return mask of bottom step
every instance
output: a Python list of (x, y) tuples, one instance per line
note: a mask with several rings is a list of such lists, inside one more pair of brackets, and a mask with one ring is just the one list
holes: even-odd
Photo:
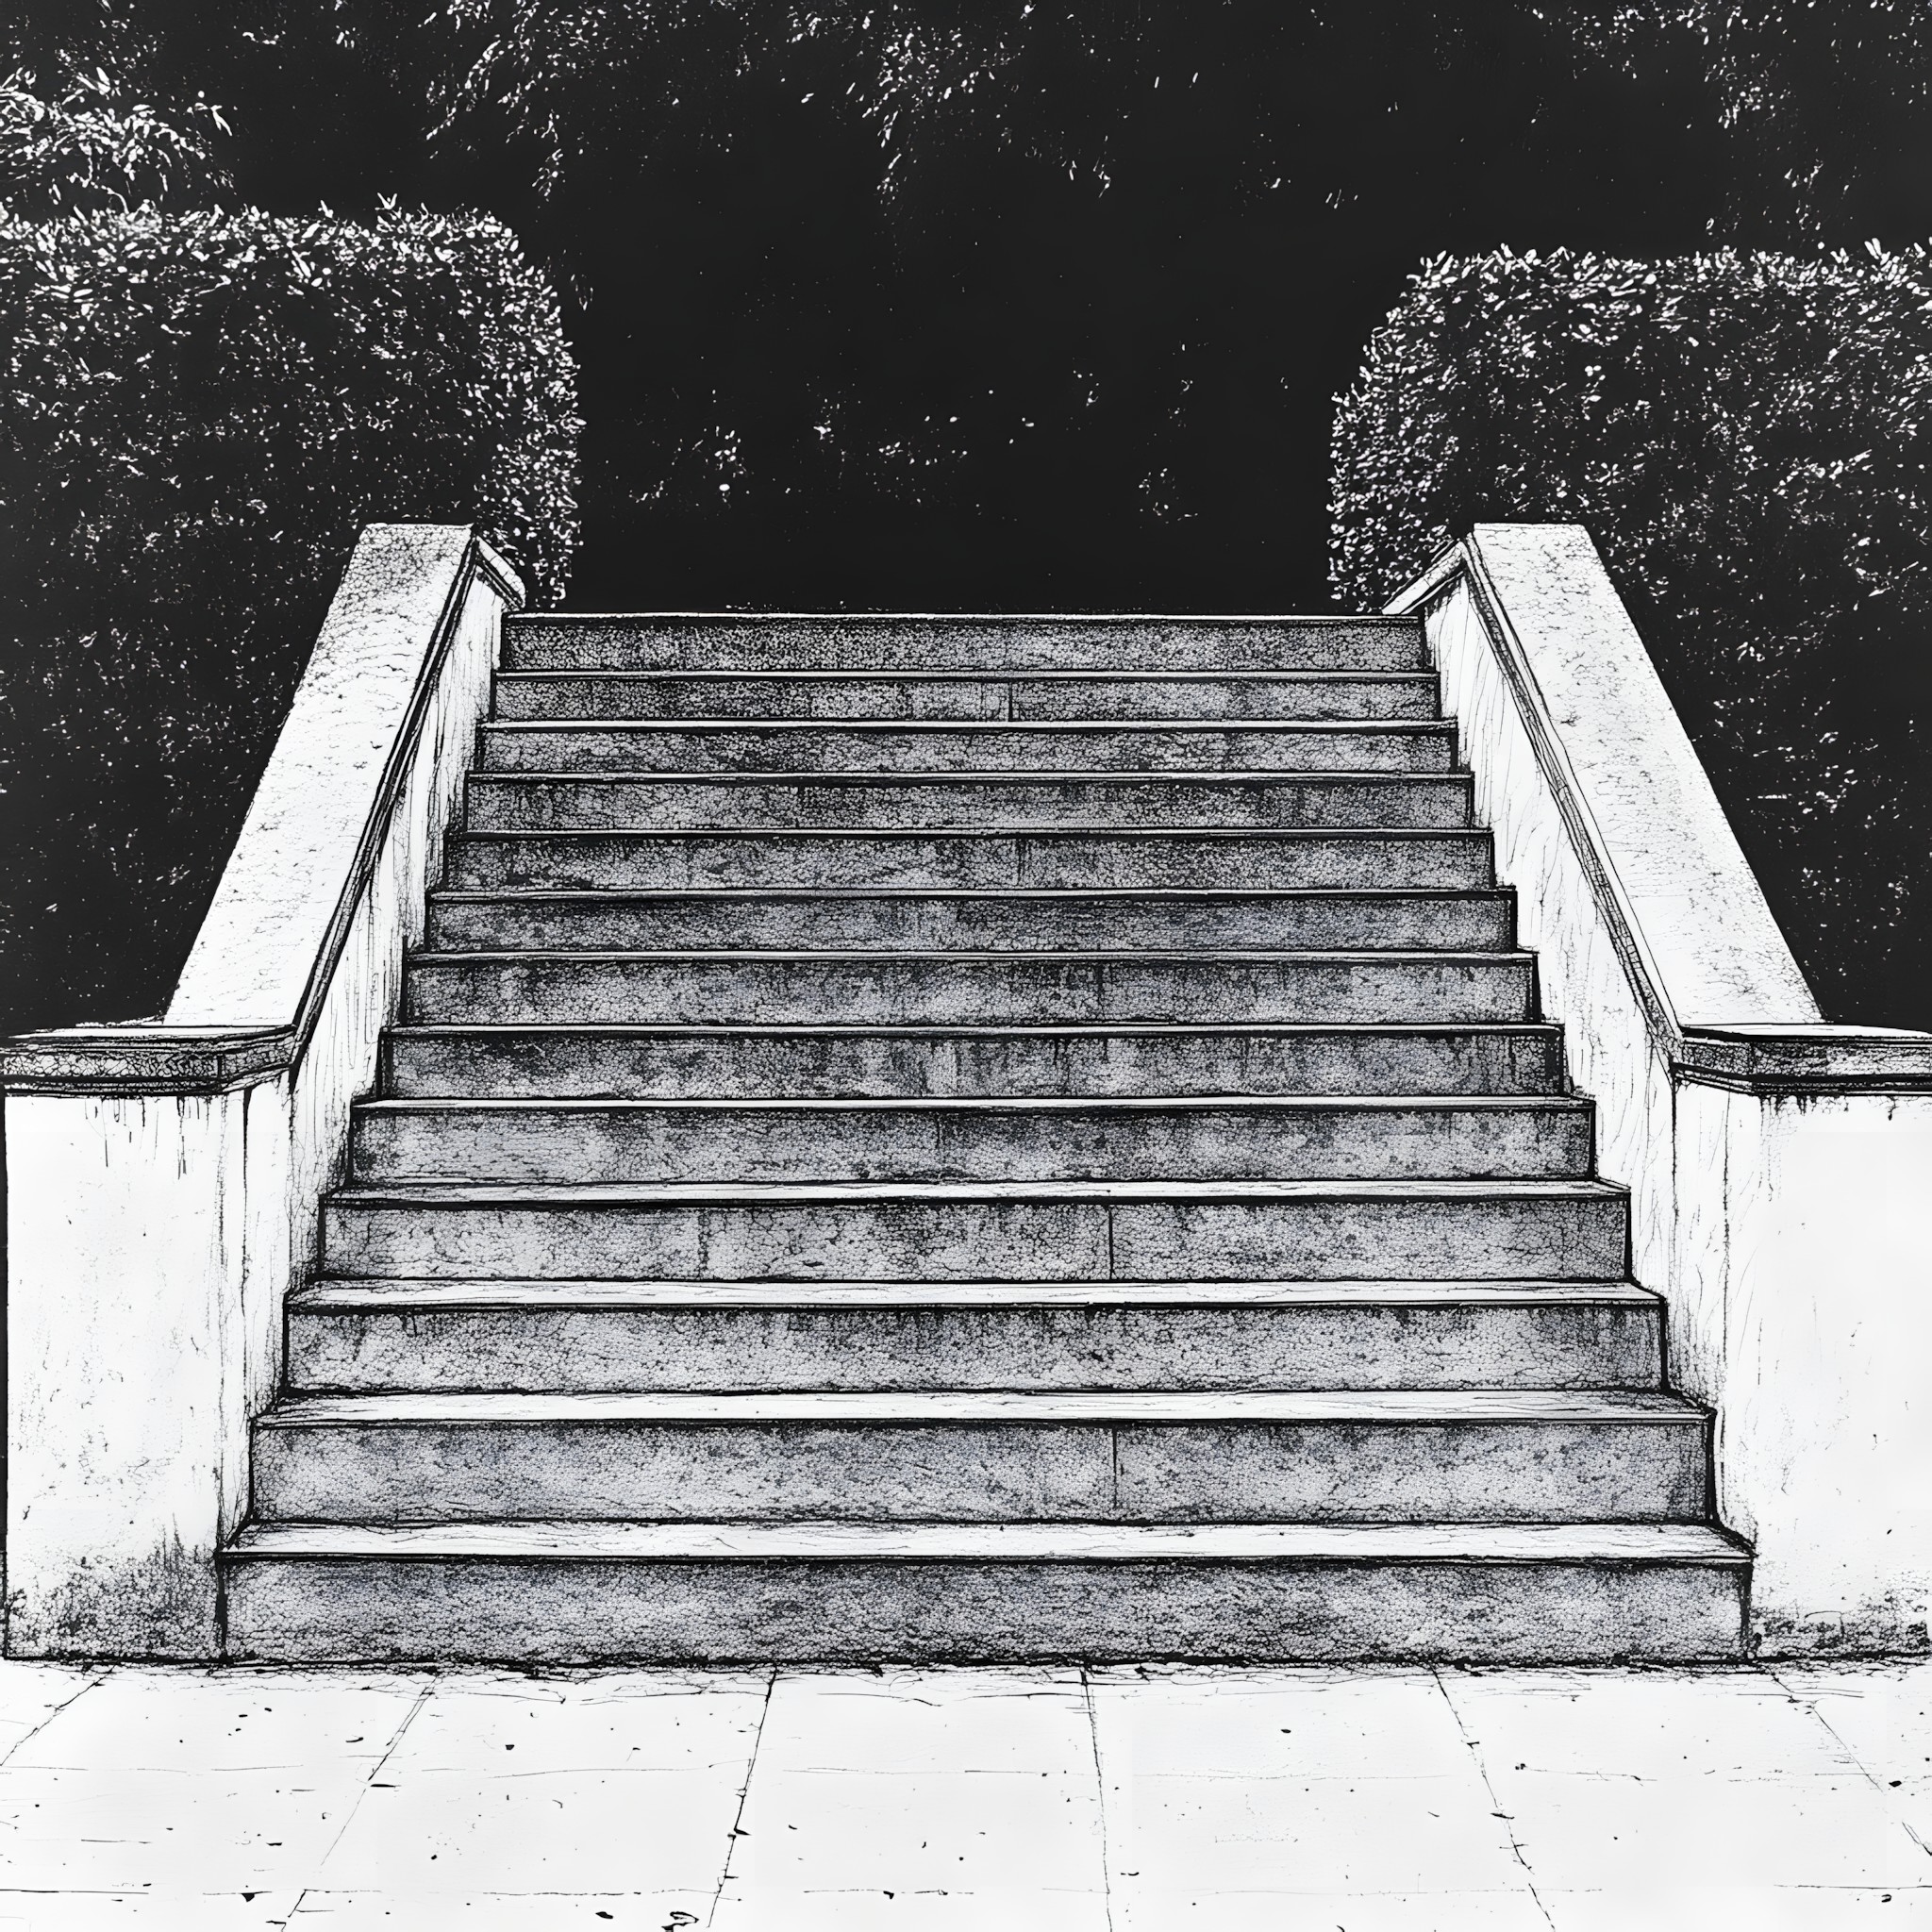
[(298, 1524), (247, 1527), (224, 1556), (227, 1653), (236, 1659), (584, 1662), (617, 1659), (715, 1662), (1396, 1658), (1549, 1662), (1739, 1657), (1743, 1653), (1750, 1557), (1744, 1544), (1705, 1524), (1138, 1526), (1113, 1524), (744, 1524), (521, 1522), (395, 1528)]

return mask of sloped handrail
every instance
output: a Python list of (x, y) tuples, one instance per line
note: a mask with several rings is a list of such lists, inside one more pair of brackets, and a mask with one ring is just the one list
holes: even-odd
[(1387, 606), (1389, 614), (1424, 616), (1451, 711), (1474, 700), (1469, 668), (1457, 660), (1463, 643), (1432, 620), (1458, 591), (1466, 592), (1633, 994), (1674, 1076), (1751, 1088), (1912, 1089), (1932, 1084), (1932, 1033), (1825, 1023), (1636, 628), (1587, 530), (1577, 525), (1478, 525)]
[(0, 1046), (0, 1083), (19, 1091), (210, 1091), (295, 1067), (308, 1048), (397, 808), (402, 787), (474, 584), (485, 580), (510, 610), (523, 608), (525, 590), (515, 571), (472, 526), (401, 523), (370, 525), (358, 539), (165, 1016), (159, 1021), (72, 1026), (24, 1035)]

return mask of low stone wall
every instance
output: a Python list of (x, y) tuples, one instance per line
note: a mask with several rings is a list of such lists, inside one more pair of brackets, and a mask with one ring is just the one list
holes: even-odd
[(1589, 534), (1575, 525), (1480, 525), (1390, 608), (1421, 612), (1474, 785), (1477, 815), (1494, 828), (1499, 875), (1518, 891), (1522, 942), (1537, 951), (1544, 1011), (1564, 1024), (1572, 1077), (1597, 1103), (1600, 1172), (1632, 1191), (1632, 1274), (1669, 1298), (1672, 1380), (1716, 1410), (1720, 1513), (1757, 1544), (1754, 1634), (1766, 1651), (1924, 1649), (1932, 1603), (1932, 1035), (1825, 1025)]
[(378, 525), (360, 538), (165, 1019), (155, 1024), (64, 1029), (11, 1041), (0, 1054), (7, 1091), (8, 1413), (6, 1641), (8, 1655), (214, 1657), (221, 1648), (214, 1554), (246, 1511), (248, 1429), (279, 1380), (285, 1297), (314, 1263), (319, 1198), (341, 1175), (351, 1103), (375, 1085), (379, 1033), (396, 1007), (405, 948), (416, 939), (489, 695), (502, 613), (523, 602), (515, 574), (465, 526)]

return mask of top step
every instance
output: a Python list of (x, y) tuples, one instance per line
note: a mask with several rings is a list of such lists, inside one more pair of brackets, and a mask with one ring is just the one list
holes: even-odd
[(1424, 664), (1424, 634), (1418, 619), (1339, 616), (1266, 617), (805, 615), (790, 614), (563, 614), (515, 615), (505, 620), (501, 668), (507, 671), (577, 670), (757, 671), (901, 669), (936, 671), (1073, 670), (1151, 671), (1415, 671)]

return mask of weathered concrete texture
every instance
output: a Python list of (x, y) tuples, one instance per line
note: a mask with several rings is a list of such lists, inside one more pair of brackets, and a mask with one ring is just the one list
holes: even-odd
[(1594, 1178), (1591, 1106), (1567, 1091), (1559, 1037), (1539, 1019), (1536, 980), (1408, 624), (556, 619), (518, 626), (448, 872), (325, 1223), (322, 1275), (291, 1304), (288, 1388), (255, 1431), (254, 1524), (228, 1560), (228, 1632), (237, 1654), (458, 1657), (1707, 1656), (1736, 1651), (1749, 1559), (1710, 1520), (1708, 1414), (1665, 1388), (1662, 1307), (1627, 1279), (1627, 1199)]
[(952, 673), (1027, 670), (1281, 671), (1285, 670), (1420, 671), (1424, 663), (1422, 625), (1412, 617), (931, 617), (674, 615), (619, 615), (597, 617), (529, 615), (507, 626), (503, 662), (507, 670), (935, 670)]
[(391, 1016), (478, 720), (488, 702), (498, 620), (515, 581), (467, 527), (375, 525), (358, 541), (164, 1022), (31, 1036), (8, 1045), (8, 1646), (10, 1653), (212, 1657), (221, 1643), (214, 1553), (248, 1506), (248, 1424), (272, 1400), (280, 1376), (283, 1299), (313, 1264), (319, 1197), (341, 1174), (352, 1102), (374, 1082), (380, 1029)]
[(1341, 1026), (1299, 1023), (1275, 1025), (1106, 1024), (1049, 1027), (672, 1026), (663, 1027), (549, 1025), (398, 1027), (388, 1038), (387, 1091), (406, 1097), (676, 1097), (689, 1094), (784, 1098), (1150, 1094), (1534, 1094), (1559, 1091), (1563, 1078), (1560, 1033), (1547, 1024), (1419, 1024)]
[(1158, 677), (1044, 672), (1015, 677), (963, 677), (936, 673), (801, 672), (762, 675), (732, 672), (651, 673), (543, 672), (504, 674), (497, 688), (496, 716), (507, 721), (551, 719), (782, 719), (1042, 722), (1060, 720), (1181, 719), (1431, 720), (1439, 717), (1435, 678), (1429, 673), (1273, 672), (1225, 676), (1205, 672)]
[(236, 1553), (228, 1570), (231, 1641), (238, 1657), (590, 1661), (643, 1655), (672, 1659), (945, 1660), (983, 1657), (991, 1629), (1012, 1658), (1470, 1658), (1489, 1662), (1721, 1657), (1733, 1654), (1748, 1569), (1742, 1550), (1707, 1530), (1428, 1532), (1324, 1527), (1282, 1542), (1253, 1531), (1100, 1532), (1113, 1547), (1090, 1558), (1062, 1524), (1024, 1540), (1008, 1529), (948, 1558), (921, 1549), (963, 1541), (964, 1527), (891, 1542), (816, 1532), (805, 1557), (766, 1537), (727, 1554), (730, 1537), (691, 1526), (685, 1550), (672, 1535), (591, 1556), (559, 1525), (534, 1532), (512, 1556), (504, 1531), (485, 1532), (479, 1550), (446, 1535), (412, 1559), (341, 1531), (258, 1537)]
[(780, 891), (740, 889), (705, 893), (588, 892), (437, 893), (431, 897), (425, 944), (431, 949), (705, 950), (741, 943), (749, 933), (764, 947), (788, 949), (1032, 950), (1048, 943), (1078, 951), (1245, 947), (1329, 949), (1507, 948), (1513, 944), (1513, 900), (1507, 892), (1124, 891), (931, 892)]
[(480, 751), (484, 770), (525, 773), (759, 772), (1185, 772), (1446, 773), (1453, 763), (1454, 728), (1440, 721), (1174, 724), (1093, 723), (965, 724), (640, 722), (578, 721), (572, 723), (503, 722), (483, 727)]
[(1371, 1391), (1250, 1393), (792, 1392), (758, 1394), (390, 1394), (288, 1399), (257, 1427), (253, 1496), (258, 1519), (326, 1522), (678, 1519), (1230, 1522), (1592, 1522), (1613, 1487), (1624, 1521), (1682, 1521), (1706, 1505), (1705, 1415), (1667, 1393)]
[(1117, 1284), (1098, 1302), (1087, 1284), (775, 1283), (458, 1282), (406, 1280), (317, 1282), (290, 1302), (288, 1383), (297, 1392), (506, 1390), (509, 1391), (1017, 1390), (1657, 1389), (1662, 1376), (1663, 1312), (1657, 1299), (1625, 1283), (1209, 1283)]
[(686, 954), (536, 953), (420, 955), (410, 972), (404, 1011), (414, 1024), (562, 1022), (645, 1024), (691, 1019), (724, 1024), (808, 1024), (840, 1020), (894, 1025), (1154, 1022), (1515, 1023), (1532, 1018), (1533, 963), (1526, 955), (1495, 953), (1273, 953), (1240, 949), (1208, 953), (767, 953), (749, 951)]
[(1460, 891), (1495, 885), (1490, 836), (1485, 830), (1282, 829), (1042, 827), (1018, 833), (997, 829), (962, 832), (858, 832), (834, 826), (769, 826), (732, 833), (665, 828), (655, 834), (590, 831), (471, 834), (453, 841), (450, 884), (461, 888), (671, 889), (758, 888), (985, 889), (1205, 888), (1257, 890), (1379, 887)]
[(1520, 891), (1523, 941), (1537, 951), (1544, 1008), (1564, 1024), (1575, 1081), (1597, 1101), (1601, 1171), (1631, 1188), (1634, 1271), (1670, 1302), (1674, 1378), (1718, 1411), (1717, 1478), (1724, 1519), (1758, 1541), (1756, 1634), (1772, 1648), (1924, 1647), (1932, 1607), (1932, 1435), (1910, 1367), (1926, 1354), (1932, 1192), (1924, 1185), (1932, 1141), (1932, 1036), (1826, 1028), (1589, 535), (1575, 526), (1482, 526), (1403, 601), (1425, 614), (1434, 657), (1475, 777), (1477, 816), (1494, 829), (1501, 873)]
[[(471, 723), (492, 667), (496, 622), (506, 598), (522, 601), (506, 568), (492, 556), (473, 586), (476, 540), (468, 526), (398, 524), (370, 525), (352, 556), (168, 1009), (170, 1024), (285, 1025), (317, 991), (310, 984), (370, 853), (372, 804), (394, 784), (402, 765), (416, 761), (425, 727)], [(482, 660), (456, 641), (472, 592), (478, 607), (490, 606)], [(460, 690), (454, 720), (435, 718), (440, 685)]]
[(884, 772), (547, 774), (473, 771), (467, 782), (472, 830), (572, 830), (691, 827), (908, 829), (1068, 824), (1133, 827), (1186, 824), (1230, 827), (1465, 827), (1471, 823), (1468, 777), (1399, 774), (1121, 772), (1058, 774)]
[(433, 1185), (341, 1190), (326, 1206), (324, 1262), (332, 1274), (393, 1277), (509, 1274), (536, 1278), (724, 1279), (1599, 1279), (1622, 1275), (1626, 1249), (1626, 1199), (1619, 1191), (1591, 1181), (1360, 1183), (891, 1185), (749, 1189)]
[(1489, 525), (1475, 534), (1486, 579), (1521, 652), (1518, 699), (1530, 730), (1561, 763), (1572, 804), (1593, 831), (1602, 861), (1676, 1023), (1681, 1025), (1816, 1022), (1819, 1010), (1633, 624), (1582, 527)]
[(1234, 1097), (1188, 1101), (1115, 1096), (1097, 1101), (1001, 1099), (922, 1101), (375, 1101), (358, 1110), (350, 1171), (358, 1181), (528, 1180), (547, 1183), (901, 1180), (1436, 1178), (1580, 1176), (1590, 1170), (1589, 1105), (1561, 1097), (1423, 1101)]

